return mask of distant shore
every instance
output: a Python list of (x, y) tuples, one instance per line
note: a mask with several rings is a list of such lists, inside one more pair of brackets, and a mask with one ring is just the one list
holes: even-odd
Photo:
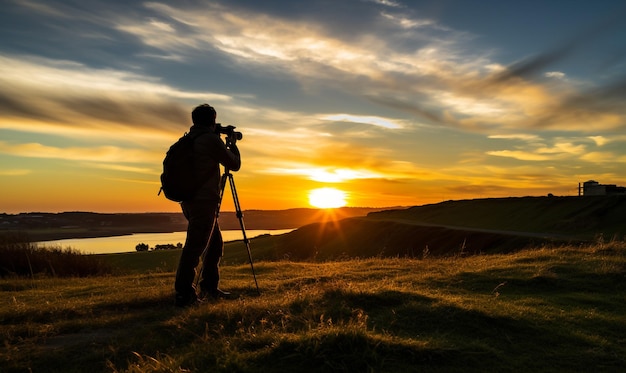
[[(130, 213), (108, 214), (85, 212), (64, 212), (62, 213), (42, 213), (0, 214), (0, 233), (17, 233), (26, 235), (31, 242), (40, 242), (67, 239), (110, 237), (128, 235), (140, 233), (168, 233), (185, 231), (187, 223), (182, 213)], [(284, 210), (250, 210), (244, 211), (244, 225), (247, 230), (264, 230), (293, 229), (328, 219), (329, 215), (334, 219), (340, 219), (358, 216), (364, 216), (371, 212), (386, 210), (390, 208), (355, 208), (348, 207), (331, 210), (323, 210), (304, 208)], [(241, 229), (239, 220), (234, 212), (221, 212), (219, 220), (221, 229), (234, 230)]]
[(122, 231), (114, 230), (92, 231), (81, 231), (65, 232), (57, 230), (52, 230), (48, 232), (44, 231), (37, 231), (25, 232), (31, 242), (42, 242), (69, 239), (94, 238), (109, 237), (125, 236), (140, 233), (171, 233), (176, 232), (171, 230), (163, 231), (151, 231), (147, 232), (139, 231)]

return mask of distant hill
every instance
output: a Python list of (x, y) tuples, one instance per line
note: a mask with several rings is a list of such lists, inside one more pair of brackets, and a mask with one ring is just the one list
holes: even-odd
[[(298, 208), (283, 210), (249, 210), (243, 211), (243, 218), (246, 229), (288, 229), (301, 227), (312, 223), (319, 222), (330, 219), (339, 220), (347, 218), (365, 216), (370, 213), (374, 212), (401, 209), (397, 207), (374, 208), (362, 207), (344, 207), (335, 209), (325, 210), (306, 208)], [(240, 229), (239, 221), (234, 212), (220, 212), (219, 224), (222, 229)]]
[(331, 260), (343, 257), (404, 256), (417, 257), (452, 255), (469, 255), (479, 253), (500, 253), (511, 252), (530, 247), (539, 247), (546, 243), (563, 244), (594, 240), (600, 235), (607, 239), (615, 238), (622, 240), (626, 231), (626, 196), (601, 197), (533, 197), (463, 200), (370, 213), (365, 217), (311, 224), (283, 236), (258, 238), (254, 243), (261, 258), (272, 259), (288, 258), (298, 260)]
[(443, 226), (535, 234), (535, 235), (585, 239), (592, 239), (600, 233), (606, 238), (626, 234), (626, 195), (609, 196), (563, 197), (536, 197), (500, 198), (448, 201), (436, 204), (412, 207), (408, 209), (370, 213), (368, 217), (373, 219), (392, 220), (406, 220), (418, 223)]
[[(182, 213), (115, 213), (69, 212), (55, 213), (33, 212), (16, 214), (0, 214), (0, 233), (18, 232), (25, 233), (30, 241), (42, 241), (73, 238), (103, 237), (136, 233), (163, 233), (179, 231), (186, 231), (187, 223)], [(249, 210), (243, 211), (243, 219), (246, 229), (260, 230), (287, 229), (297, 228), (309, 224), (327, 219), (331, 216), (335, 219), (341, 219), (358, 216), (364, 216), (371, 212), (379, 211), (392, 208), (359, 208), (345, 207), (327, 211), (308, 208), (303, 208), (283, 210)], [(219, 221), (222, 229), (240, 229), (240, 224), (235, 212), (225, 211), (220, 213)]]
[[(422, 257), (430, 255), (466, 255), (478, 253), (508, 252), (550, 243), (566, 243), (595, 240), (601, 234), (606, 241), (615, 238), (623, 240), (626, 233), (626, 196), (589, 196), (585, 197), (537, 197), (497, 198), (450, 201), (407, 208), (344, 208), (326, 211), (317, 209), (261, 210), (244, 211), (245, 229), (283, 229), (298, 228), (293, 232), (280, 236), (262, 237), (254, 240), (255, 256), (259, 259), (333, 259), (345, 257), (400, 256)], [(1, 230), (26, 232), (32, 241), (82, 237), (97, 237), (136, 233), (185, 231), (187, 223), (181, 213), (107, 214), (70, 212), (57, 214), (35, 213), (12, 215), (0, 214)], [(240, 229), (235, 212), (223, 212), (220, 216), (220, 224), (223, 229)]]

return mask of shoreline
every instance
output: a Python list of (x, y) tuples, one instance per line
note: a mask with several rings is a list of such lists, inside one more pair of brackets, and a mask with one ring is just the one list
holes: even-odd
[(97, 231), (83, 231), (63, 232), (56, 229), (48, 231), (37, 230), (29, 231), (30, 230), (22, 231), (4, 231), (10, 234), (16, 234), (25, 235), (30, 242), (44, 242), (61, 240), (76, 239), (103, 238), (110, 237), (129, 236), (134, 234), (153, 233), (171, 233), (178, 232), (175, 230), (131, 230), (133, 231), (125, 230), (121, 231), (117, 230)]
[[(157, 233), (135, 233), (131, 235), (64, 239), (51, 241), (46, 241), (30, 242), (38, 247), (55, 248), (70, 248), (83, 254), (102, 254), (119, 253), (136, 252), (138, 245), (147, 245), (150, 251), (163, 250), (168, 250), (182, 247), (186, 239), (186, 231), (175, 231), (177, 232)], [(288, 233), (293, 229), (286, 229), (284, 230), (246, 230), (247, 238), (252, 239), (268, 235), (280, 235)], [(222, 230), (222, 235), (225, 244), (242, 241), (243, 237), (242, 231), (240, 230)]]

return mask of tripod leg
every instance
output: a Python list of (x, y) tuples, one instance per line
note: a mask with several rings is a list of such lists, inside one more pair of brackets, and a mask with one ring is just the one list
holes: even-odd
[(242, 232), (244, 242), (246, 246), (250, 264), (256, 286), (257, 292), (260, 296), (260, 292), (254, 268), (249, 241), (246, 234), (245, 227), (243, 219), (243, 214), (239, 202), (239, 200), (235, 185), (233, 176), (231, 173), (227, 173), (232, 194), (236, 211), (236, 215), (238, 219)]

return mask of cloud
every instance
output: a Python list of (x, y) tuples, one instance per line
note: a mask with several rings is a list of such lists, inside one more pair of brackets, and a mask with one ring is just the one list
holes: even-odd
[(299, 164), (292, 164), (287, 167), (272, 167), (263, 171), (266, 173), (272, 174), (305, 176), (309, 179), (314, 181), (332, 183), (336, 183), (360, 179), (372, 179), (385, 178), (385, 175), (379, 173), (371, 170), (363, 169), (333, 168), (335, 169), (311, 165)]
[(539, 136), (530, 134), (507, 134), (503, 135), (489, 135), (488, 138), (493, 139), (514, 139), (527, 141), (531, 141), (539, 139)]
[(131, 166), (127, 165), (114, 164), (96, 163), (85, 163), (84, 165), (89, 168), (95, 168), (109, 170), (119, 171), (131, 173), (148, 174), (153, 175), (162, 171), (156, 171), (155, 168)]
[(546, 72), (544, 75), (549, 78), (560, 79), (565, 79), (566, 76), (565, 73), (557, 71), (552, 71), (550, 72)]
[(427, 19), (420, 20), (407, 17), (401, 14), (392, 14), (385, 12), (380, 14), (382, 17), (389, 20), (393, 23), (399, 26), (404, 29), (414, 29), (428, 26), (432, 26), (436, 24), (433, 20)]
[(347, 122), (366, 124), (374, 126), (379, 127), (390, 129), (398, 129), (404, 127), (400, 121), (392, 119), (375, 116), (363, 116), (347, 114), (328, 114), (321, 116), (322, 120), (332, 121)]
[(289, 161), (274, 161), (272, 166), (256, 170), (260, 174), (277, 175), (300, 176), (310, 180), (325, 183), (342, 183), (363, 180), (368, 181), (403, 182), (413, 182), (417, 180), (425, 181), (432, 180), (447, 180), (451, 178), (445, 173), (420, 168), (410, 162), (394, 160), (381, 160), (377, 162), (366, 162), (347, 164), (341, 162), (330, 164), (291, 160)]
[(517, 78), (528, 78), (542, 71), (549, 66), (557, 62), (565, 59), (574, 53), (594, 43), (604, 34), (614, 32), (614, 28), (623, 25), (623, 18), (626, 13), (626, 7), (622, 6), (617, 9), (614, 9), (603, 18), (596, 20), (590, 24), (551, 48), (525, 60), (515, 63), (500, 74), (494, 78), (498, 81), (507, 81)]
[[(23, 5), (49, 16), (82, 19), (141, 43), (136, 49), (137, 57), (154, 58), (189, 64), (199, 61), (227, 61), (258, 75), (290, 76), (307, 89), (329, 87), (355, 95), (435, 125), (457, 127), (473, 131), (490, 132), (497, 128), (510, 129), (518, 128), (555, 129), (569, 131), (589, 131), (592, 123), (595, 129), (623, 129), (626, 125), (626, 114), (623, 108), (623, 83), (580, 92), (577, 85), (565, 79), (565, 72), (548, 68), (590, 45), (619, 25), (622, 9), (573, 35), (561, 43), (526, 60), (505, 66), (492, 59), (492, 51), (476, 49), (471, 42), (474, 36), (462, 30), (456, 30), (409, 11), (397, 1), (374, 0), (360, 4), (367, 11), (359, 24), (367, 24), (368, 28), (358, 28), (358, 32), (339, 32), (330, 17), (290, 17), (280, 12), (253, 10), (227, 2), (190, 2), (174, 7), (164, 3), (148, 2), (125, 7), (123, 13), (117, 5), (97, 16), (89, 15), (77, 6), (73, 8), (63, 5), (63, 15), (52, 11), (59, 8), (28, 2)], [(163, 101), (186, 99), (167, 94), (161, 96)], [(539, 76), (552, 77), (546, 80), (534, 79)]]
[(0, 169), (0, 176), (22, 176), (30, 174), (33, 171), (26, 169)]
[(498, 151), (488, 151), (487, 154), (490, 155), (495, 156), (512, 158), (525, 161), (546, 161), (552, 158), (544, 154), (539, 154), (532, 152), (517, 150), (500, 150)]
[(488, 151), (484, 153), (491, 156), (510, 158), (525, 161), (545, 161), (570, 160), (578, 163), (579, 160), (598, 165), (603, 164), (618, 163), (622, 163), (626, 161), (626, 157), (619, 153), (608, 151), (593, 151), (589, 149), (593, 145), (599, 148), (611, 143), (626, 141), (626, 136), (620, 135), (575, 136), (571, 137), (542, 138), (536, 135), (516, 134), (510, 134), (508, 135), (493, 135), (487, 136), (491, 139), (514, 140), (520, 140), (523, 144), (516, 143), (514, 149)]
[[(351, 93), (361, 92), (364, 97), (387, 96), (391, 94), (405, 94), (421, 98), (429, 98), (434, 93), (448, 92), (455, 79), (461, 82), (492, 64), (485, 56), (465, 54), (460, 43), (467, 38), (467, 34), (451, 31), (443, 31), (433, 21), (388, 13), (380, 17), (397, 21), (402, 18), (396, 34), (387, 31), (383, 37), (373, 29), (356, 37), (337, 34), (330, 35), (322, 23), (305, 22), (274, 17), (266, 14), (250, 13), (237, 9), (237, 13), (226, 7), (215, 5), (207, 5), (201, 10), (170, 7), (166, 5), (150, 3), (149, 7), (163, 18), (162, 23), (179, 25), (174, 32), (163, 32), (162, 27), (155, 27), (153, 19), (146, 19), (139, 23), (135, 20), (119, 20), (118, 29), (140, 38), (145, 45), (160, 49), (167, 55), (175, 54), (191, 56), (200, 51), (220, 52), (238, 64), (280, 75), (289, 74), (304, 85), (316, 85), (333, 86)], [(410, 32), (408, 37), (403, 29), (408, 25), (421, 30), (419, 36)], [(399, 46), (413, 44), (415, 48), (407, 49)], [(434, 36), (443, 32), (445, 36)]]
[(390, 0), (366, 0), (377, 4), (378, 4), (390, 7), (394, 7), (394, 8), (398, 7), (402, 7), (402, 5), (396, 1)]
[[(185, 125), (188, 121), (188, 109), (179, 103), (184, 100), (228, 102), (232, 98), (226, 95), (207, 92), (190, 92), (177, 89), (161, 83), (156, 78), (119, 70), (91, 68), (77, 62), (53, 60), (30, 56), (14, 56), (0, 55), (0, 128), (8, 128), (18, 130), (49, 132), (51, 127), (62, 133), (79, 132), (87, 129), (112, 134), (112, 127), (122, 132), (136, 132), (141, 128), (147, 131), (172, 131), (176, 125)], [(36, 122), (34, 126), (19, 123)]]
[[(328, 26), (331, 21), (324, 17), (288, 17), (225, 3), (209, 2), (175, 6), (154, 2), (142, 3), (143, 9), (108, 17), (88, 17), (89, 22), (139, 41), (136, 57), (151, 58), (188, 64), (205, 61), (233, 64), (252, 74), (294, 79), (305, 89), (332, 89), (356, 96), (429, 124), (489, 133), (496, 129), (555, 129), (569, 131), (620, 129), (626, 127), (626, 113), (623, 107), (624, 83), (580, 92), (577, 85), (563, 78), (565, 73), (555, 70), (544, 72), (545, 68), (568, 57), (574, 51), (595, 40), (616, 24), (616, 17), (586, 30), (536, 57), (506, 67), (493, 60), (490, 52), (472, 48), (472, 34), (456, 30), (405, 10), (397, 1), (378, 1), (362, 5), (374, 7), (363, 21), (369, 28), (357, 33), (340, 32)], [(20, 106), (12, 91), (0, 95), (3, 105), (38, 119), (60, 120), (63, 116), (73, 123), (85, 123), (85, 116), (72, 106), (95, 110), (98, 115), (96, 121), (117, 122), (125, 121), (141, 127), (147, 123), (164, 129), (174, 121), (185, 121), (188, 110), (180, 106), (180, 101), (221, 101), (233, 104), (231, 97), (208, 92), (192, 92), (168, 86), (149, 76), (115, 70), (91, 69), (79, 64), (72, 67), (64, 61), (62, 78), (55, 81), (70, 94), (66, 102), (54, 97), (45, 82), (31, 85), (28, 91), (36, 93), (38, 84), (44, 84), (43, 101), (31, 108)], [(71, 92), (84, 88), (88, 93), (86, 97), (75, 97)], [(539, 71), (555, 79), (533, 80)], [(378, 10), (380, 4), (385, 5), (384, 13)], [(351, 114), (365, 118), (368, 114)], [(41, 64), (53, 65), (48, 59)]]
[(603, 135), (589, 136), (586, 138), (591, 140), (597, 145), (595, 146), (601, 147), (610, 143), (621, 142), (626, 142), (626, 135), (605, 134), (607, 135)]
[(580, 159), (588, 162), (595, 163), (626, 163), (626, 156), (620, 155), (610, 152), (590, 152), (583, 155)]
[(494, 138), (520, 140), (525, 140), (524, 144), (516, 146), (516, 150), (499, 150), (486, 152), (486, 154), (494, 156), (512, 158), (525, 161), (541, 161), (574, 158), (584, 155), (587, 149), (587, 145), (580, 143), (576, 143), (560, 138), (552, 139), (553, 144), (550, 146), (545, 144), (543, 140), (531, 135), (512, 135), (508, 136), (504, 135), (496, 135), (489, 138)]
[(555, 143), (554, 147), (550, 148), (543, 145), (546, 141), (538, 135), (532, 134), (502, 134), (500, 135), (492, 135), (486, 136), (490, 139), (513, 140), (518, 140), (528, 143), (528, 146), (533, 146), (539, 151), (544, 148), (546, 153), (563, 151), (571, 153), (580, 153), (585, 152), (587, 143), (592, 142), (599, 148), (611, 143), (626, 141), (626, 135), (608, 135), (585, 136), (559, 137), (552, 139)]
[(111, 162), (120, 163), (154, 163), (155, 158), (162, 158), (162, 154), (157, 154), (151, 151), (146, 151), (138, 149), (131, 149), (112, 146), (88, 147), (67, 147), (65, 148), (43, 145), (39, 143), (31, 143), (15, 144), (3, 141), (0, 141), (0, 153), (21, 157), (60, 159), (75, 161), (89, 161), (101, 163)]
[(574, 144), (570, 142), (557, 142), (551, 147), (539, 147), (537, 150), (538, 153), (543, 154), (567, 154), (578, 155), (583, 154), (586, 149), (586, 146), (582, 144)]
[(50, 6), (46, 4), (39, 2), (23, 0), (19, 2), (20, 7), (21, 6), (28, 9), (29, 11), (42, 14), (51, 17), (65, 18), (69, 15), (56, 7)]
[(588, 138), (594, 141), (595, 144), (600, 147), (608, 143), (609, 141), (606, 137), (602, 136), (589, 136)]

